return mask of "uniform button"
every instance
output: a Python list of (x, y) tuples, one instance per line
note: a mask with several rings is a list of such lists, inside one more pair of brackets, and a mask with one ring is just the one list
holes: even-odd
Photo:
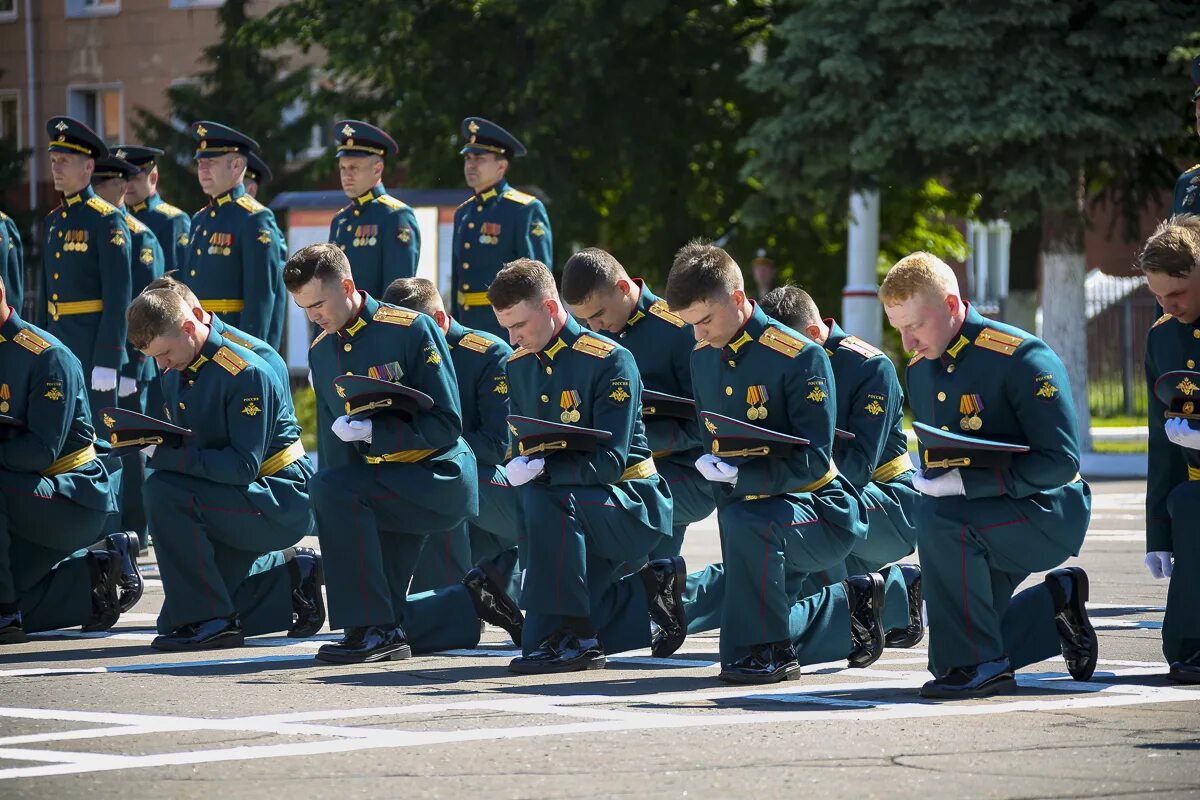
[(61, 252), (56, 252), (55, 254), (55, 258), (57, 259), (61, 259)]
[(943, 402), (945, 401), (947, 396), (945, 392), (939, 392), (937, 396), (937, 398), (939, 402)]
[(64, 236), (64, 232), (60, 231), (58, 233), (58, 237), (61, 238), (65, 237)]
[(1193, 337), (1197, 339), (1200, 339), (1200, 329), (1194, 329), (1193, 332)]
[(350, 371), (347, 371), (345, 374), (348, 376), (354, 374)]
[(198, 247), (195, 252), (196, 252), (196, 255), (200, 255), (201, 253), (201, 251)]
[(356, 210), (353, 211), (353, 215), (356, 216), (360, 216), (360, 211), (356, 209)]
[(733, 390), (731, 386), (726, 386), (725, 389), (725, 394), (728, 396), (732, 396), (733, 392)]
[(732, 359), (728, 361), (728, 365), (732, 368), (732, 367), (736, 367), (736, 361)]
[(352, 344), (350, 343), (346, 343), (343, 347), (344, 351), (349, 352), (352, 350)]
[(1186, 362), (1188, 369), (1193, 369), (1195, 366), (1195, 361), (1191, 359), (1190, 359)]
[(546, 373), (548, 375), (554, 374), (553, 373), (552, 367), (548, 366), (544, 368)]
[(463, 262), (461, 266), (463, 270), (465, 270), (469, 269), (469, 263), (465, 262)]
[(58, 280), (60, 276), (59, 277), (59, 273), (54, 273), (53, 275), (53, 279)]
[(475, 228), (475, 224), (472, 222), (471, 221), (468, 225), (468, 229), (473, 229)]
[[(482, 204), (480, 204), (476, 206), (476, 211), (478, 212), (483, 210), (483, 208)], [(63, 216), (65, 217), (66, 215), (64, 212)]]
[(190, 276), (193, 277), (196, 275), (196, 271), (194, 270), (190, 270)]
[(211, 211), (210, 214), (210, 218), (215, 218), (217, 214), (216, 215), (216, 211)]
[(465, 284), (464, 282), (463, 286), (463, 290), (466, 291), (470, 289), (470, 288), (469, 284)]
[(941, 430), (945, 431), (949, 431), (949, 430), (948, 426), (941, 426)]
[(186, 406), (184, 402), (179, 402), (178, 406), (180, 410), (185, 410)]
[(464, 249), (470, 249), (471, 247), (471, 243), (469, 242), (465, 242), (464, 245)]
[(952, 373), (956, 370), (956, 366), (955, 364), (951, 364), (947, 366), (946, 370), (948, 373)]
[(59, 296), (57, 293), (53, 293), (51, 299), (55, 301), (59, 300)]
[(61, 212), (61, 217), (65, 219), (66, 217), (67, 219), (67, 213), (64, 211), (65, 212)]
[(547, 403), (549, 402), (549, 398), (547, 395), (543, 394), (540, 398), (542, 403)]

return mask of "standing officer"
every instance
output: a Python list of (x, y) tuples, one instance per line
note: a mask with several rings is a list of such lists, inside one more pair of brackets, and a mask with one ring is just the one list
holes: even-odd
[[(99, 197), (121, 209), (130, 232), (130, 253), (131, 291), (134, 296), (144, 290), (149, 283), (164, 274), (164, 253), (154, 233), (125, 208), (127, 180), (140, 170), (122, 157), (123, 151), (119, 150), (114, 154), (96, 159), (96, 167), (91, 180), (93, 189)], [(142, 454), (134, 449), (122, 458), (120, 497), (120, 529), (138, 532), (145, 542), (146, 521), (142, 495), (144, 475)], [(118, 407), (142, 413), (146, 412), (147, 388), (157, 375), (153, 360), (147, 358), (127, 340), (125, 364), (121, 367), (118, 388)]]
[(813, 576), (840, 580), (843, 576), (879, 572), (885, 579), (884, 625), (887, 630), (886, 645), (893, 647), (914, 647), (924, 636), (921, 607), (920, 572), (918, 565), (892, 563), (912, 555), (916, 549), (915, 504), (918, 493), (912, 488), (912, 467), (903, 426), (903, 395), (894, 364), (882, 351), (856, 336), (846, 334), (833, 318), (823, 319), (811, 295), (796, 286), (786, 285), (770, 291), (760, 301), (764, 313), (824, 347), (832, 365), (836, 392), (836, 428), (855, 434), (853, 439), (835, 438), (833, 456), (840, 473), (860, 492), (868, 518), (868, 534), (856, 541), (843, 569)]
[(673, 645), (666, 652), (677, 650), (687, 632), (679, 593), (685, 572), (682, 558), (654, 561), (628, 576), (625, 563), (641, 563), (662, 537), (670, 536), (670, 490), (656, 469), (641, 421), (641, 380), (631, 353), (610, 340), (585, 332), (560, 302), (553, 277), (544, 263), (520, 258), (501, 269), (488, 290), (488, 299), (517, 349), (508, 362), (511, 409), (528, 424), (552, 423), (569, 433), (581, 426), (589, 436), (602, 435), (589, 452), (550, 449), (536, 457), (521, 445), (505, 467), (509, 483), (520, 487), (526, 570), (521, 602), (530, 613), (521, 657), (510, 663), (510, 672), (540, 674), (604, 668), (606, 654), (650, 645), (650, 622), (659, 625)]
[(283, 324), (282, 314), (276, 312), (283, 308), (281, 276), (283, 247), (273, 215), (265, 206), (246, 194), (243, 182), (248, 153), (258, 149), (258, 143), (230, 127), (202, 120), (191, 127), (199, 145), (195, 154), (199, 182), (211, 201), (192, 217), (190, 246), (184, 278), (195, 292), (206, 310), (224, 315), (229, 323), (265, 341), (277, 350), (281, 345)]
[(154, 233), (164, 253), (164, 271), (182, 269), (186, 262), (189, 242), (190, 219), (184, 211), (164, 201), (158, 191), (159, 173), (155, 160), (164, 153), (161, 149), (146, 146), (121, 144), (116, 147), (117, 157), (123, 159), (138, 168), (136, 173), (127, 179), (125, 201), (134, 216)]
[(342, 120), (334, 124), (334, 134), (338, 142), (335, 156), (338, 160), (340, 180), (343, 190), (351, 202), (334, 216), (330, 228), (329, 241), (339, 246), (346, 254), (350, 262), (356, 285), (373, 297), (381, 297), (393, 280), (416, 276), (421, 243), (419, 230), (413, 209), (388, 194), (382, 181), (386, 156), (394, 156), (398, 151), (397, 143), (384, 131), (359, 120)]
[[(1050, 348), (1027, 332), (983, 318), (962, 300), (953, 271), (937, 257), (917, 251), (892, 266), (879, 291), (890, 324), (900, 332), (905, 350), (916, 352), (908, 367), (907, 384), (915, 419), (948, 437), (970, 433), (975, 440), (961, 453), (932, 458), (927, 440), (922, 438), (923, 468), (912, 483), (923, 496), (916, 505), (918, 541), (929, 620), (929, 667), (935, 679), (922, 686), (922, 696), (951, 699), (982, 696), (1015, 688), (1014, 670), (1042, 660), (1061, 650), (1073, 678), (1087, 680), (1096, 666), (1096, 636), (1086, 615), (1088, 579), (1081, 568), (1054, 569), (1081, 548), (1090, 517), (1090, 488), (1080, 477), (1074, 408), (1062, 361)], [(992, 446), (973, 435), (1028, 446), (1028, 451), (992, 465), (983, 451)], [(1014, 589), (1033, 572), (1053, 568), (1042, 583), (1013, 596)]]
[(23, 300), (23, 288), (24, 282), (22, 241), (15, 220), (0, 211), (0, 277), (9, 288), (8, 295), (8, 302), (19, 311)]
[(257, 198), (260, 185), (272, 181), (273, 175), (269, 167), (261, 155), (256, 152), (252, 151), (247, 154), (247, 166), (243, 182), (246, 189), (246, 193), (252, 197)]
[[(1196, 164), (1183, 172), (1177, 180), (1175, 187), (1171, 212), (1172, 216), (1185, 213), (1194, 214), (1200, 213), (1200, 164)], [(1193, 93), (1193, 103), (1195, 110), (1195, 130), (1200, 136), (1200, 55), (1192, 60), (1191, 71), (1192, 81), (1198, 85)]]
[[(562, 295), (574, 315), (595, 331), (610, 335), (633, 354), (645, 389), (690, 400), (693, 396), (690, 362), (695, 340), (691, 327), (669, 310), (666, 303), (653, 294), (641, 279), (631, 279), (622, 265), (610, 254), (598, 248), (587, 248), (571, 256), (563, 268)], [(646, 433), (659, 472), (670, 486), (672, 501), (672, 536), (659, 542), (650, 553), (651, 559), (678, 557), (688, 525), (706, 518), (715, 509), (716, 499), (710, 484), (695, 470), (694, 462), (701, 454), (702, 441), (693, 405), (691, 419), (656, 413), (656, 404), (643, 402)]]
[(486, 289), (504, 264), (519, 258), (528, 258), (552, 267), (552, 239), (549, 219), (541, 200), (510, 187), (506, 177), (511, 159), (527, 154), (524, 145), (500, 126), (479, 117), (469, 117), (462, 122), (464, 175), (474, 194), (456, 210), (454, 217), (452, 288), (452, 315), (466, 326), (504, 335), (489, 306)]
[[(80, 360), (49, 333), (24, 321), (7, 302), (4, 282), (0, 279), (0, 426), (0, 644), (23, 642), (27, 633), (82, 625), (85, 631), (106, 631), (118, 620), (126, 592), (141, 593), (141, 581), (131, 560), (138, 550), (137, 537), (121, 533), (110, 535), (101, 548), (79, 552), (100, 540), (107, 515), (116, 508), (106, 466), (98, 456)], [(123, 575), (125, 561), (131, 562), (128, 583)]]
[[(426, 541), (413, 576), (413, 593), (443, 586), (459, 578), (476, 563), (487, 562), (483, 567), (495, 570), (502, 585), (512, 588), (510, 579), (516, 565), (515, 556), (519, 527), (516, 504), (516, 491), (508, 484), (502, 465), (509, 450), (509, 432), (506, 421), (509, 411), (508, 384), (506, 363), (513, 349), (490, 333), (466, 328), (448, 315), (435, 285), (425, 278), (405, 278), (394, 281), (384, 294), (384, 303), (411, 309), (432, 317), (445, 337), (454, 365), (462, 411), (463, 438), (474, 453), (478, 467), (479, 515), (446, 533), (431, 535)], [(504, 569), (494, 563), (502, 560)]]
[[(268, 165), (260, 153), (252, 150), (246, 154), (247, 166), (243, 182), (248, 195), (256, 199), (260, 186), (272, 180), (273, 176)], [(269, 335), (282, 343), (282, 336), (286, 315), (286, 292), (279, 287), (274, 293), (275, 305), (273, 309)], [(287, 261), (287, 246), (285, 238), (272, 211), (268, 208), (266, 212), (274, 228), (280, 246), (281, 264)], [(283, 278), (278, 278), (281, 287)]]
[(139, 294), (128, 310), (130, 340), (162, 369), (163, 421), (113, 409), (106, 411), (115, 446), (150, 435), (164, 440), (146, 447), (153, 472), (145, 481), (145, 500), (166, 595), (152, 648), (173, 651), (215, 649), (243, 645), (245, 636), (285, 630), (294, 637), (313, 636), (324, 622), (320, 557), (310, 549), (293, 547), (313, 528), (307, 485), (313, 470), (300, 441), (300, 430), (282, 387), (264, 362), (197, 320), (178, 294), (163, 288)]
[(1193, 427), (1200, 390), (1200, 376), (1191, 374), (1200, 360), (1200, 239), (1200, 216), (1186, 212), (1159, 226), (1139, 253), (1139, 264), (1151, 289), (1166, 313), (1154, 324), (1147, 337), (1146, 373), (1149, 390), (1149, 470), (1146, 501), (1146, 564), (1154, 578), (1170, 578), (1163, 628), (1163, 652), (1170, 666), (1169, 678), (1182, 682), (1200, 683), (1200, 601), (1196, 576), (1200, 566), (1194, 510), (1200, 503), (1200, 433)]
[[(848, 658), (852, 666), (866, 666), (878, 658), (884, 642), (880, 614), (884, 583), (878, 574), (854, 576), (796, 603), (805, 576), (841, 564), (868, 527), (862, 502), (852, 484), (840, 475), (832, 460), (836, 398), (832, 370), (825, 350), (766, 316), (746, 295), (741, 270), (728, 253), (713, 244), (691, 243), (679, 251), (668, 277), (667, 302), (693, 328), (698, 344), (692, 356), (692, 373), (699, 412), (719, 415), (724, 422), (705, 422), (713, 450), (696, 460), (696, 468), (719, 489), (718, 516), (724, 555), (723, 613), (721, 619), (721, 680), (740, 683), (772, 683), (799, 677), (801, 664)], [(746, 440), (740, 448), (727, 440)]]
[(108, 148), (98, 136), (85, 125), (68, 117), (53, 117), (47, 124), (51, 169), (56, 191), (63, 193), (63, 203), (46, 217), (42, 258), (46, 305), (46, 329), (80, 359), (90, 390), (88, 397), (94, 419), (99, 408), (115, 405), (119, 370), (126, 361), (126, 326), (124, 312), (131, 298), (129, 230), (121, 211), (95, 194), (90, 183), (97, 159), (108, 155)]
[[(327, 570), (331, 627), (347, 630), (342, 641), (323, 645), (316, 658), (334, 663), (360, 663), (409, 657), (411, 652), (475, 646), (480, 638), (480, 619), (506, 629), (516, 642), (521, 640), (520, 612), (501, 587), (474, 569), (459, 584), (408, 597), (407, 592), (424, 537), (454, 528), (479, 511), (475, 459), (463, 439), (455, 369), (448, 348), (433, 319), (407, 309), (382, 304), (355, 286), (347, 256), (334, 244), (316, 244), (301, 249), (288, 261), (283, 278), (294, 300), (322, 330), (309, 349), (316, 400), (321, 469), (309, 483)], [(424, 409), (400, 408), (363, 418), (355, 410), (377, 402), (357, 402), (333, 378), (360, 375), (429, 401)], [(378, 398), (379, 408), (390, 409), (396, 397)]]

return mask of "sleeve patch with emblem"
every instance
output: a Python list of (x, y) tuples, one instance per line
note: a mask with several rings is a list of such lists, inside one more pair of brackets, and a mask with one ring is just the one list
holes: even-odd
[(436, 366), (442, 362), (441, 356), (434, 344), (429, 344), (424, 347), (425, 357), (425, 363)]
[(545, 236), (546, 230), (542, 222), (540, 220), (533, 223), (530, 231), (531, 235), (539, 238)]
[(610, 383), (612, 391), (607, 395), (610, 399), (619, 404), (628, 401), (632, 396), (629, 390), (630, 382), (625, 379), (615, 379)]
[(45, 391), (43, 396), (47, 399), (54, 401), (62, 400), (65, 396), (62, 390), (62, 381), (47, 381), (45, 385)]
[(1058, 397), (1060, 390), (1056, 382), (1052, 373), (1044, 372), (1039, 374), (1034, 378), (1035, 388), (1035, 396), (1044, 401), (1051, 401)]
[(825, 378), (815, 377), (809, 379), (806, 383), (809, 389), (808, 393), (805, 395), (806, 399), (815, 404), (822, 404), (829, 397)]
[(264, 244), (269, 244), (274, 240), (270, 230), (260, 228), (257, 238), (257, 241)]
[(261, 398), (257, 396), (243, 398), (243, 406), (241, 413), (250, 417), (254, 417), (263, 412), (259, 404)]
[(149, 265), (154, 262), (154, 256), (152, 248), (145, 247), (141, 249), (140, 261), (144, 264)]
[(867, 402), (863, 409), (874, 417), (884, 413), (886, 409), (887, 400), (884, 395), (869, 393), (867, 396)]
[(493, 388), (492, 392), (501, 395), (507, 395), (509, 392), (508, 383), (505, 376), (494, 376), (495, 385)]
[(125, 236), (124, 231), (117, 229), (111, 230), (110, 243), (116, 246), (124, 246), (125, 242)]
[(404, 244), (410, 243), (412, 236), (412, 231), (410, 227), (406, 226), (402, 226), (397, 229), (396, 237), (398, 241)]

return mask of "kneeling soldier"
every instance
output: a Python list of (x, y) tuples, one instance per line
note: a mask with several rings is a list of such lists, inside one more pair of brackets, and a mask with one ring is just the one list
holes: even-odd
[[(353, 663), (405, 658), (412, 652), (471, 647), (479, 642), (480, 619), (508, 630), (514, 641), (521, 641), (521, 613), (500, 585), (473, 569), (460, 584), (408, 597), (407, 590), (425, 537), (459, 525), (478, 511), (475, 458), (463, 440), (455, 371), (445, 340), (430, 317), (381, 303), (356, 287), (346, 255), (334, 244), (317, 244), (298, 250), (285, 267), (284, 281), (294, 300), (322, 330), (310, 347), (310, 361), (317, 398), (318, 434), (321, 438), (321, 468), (311, 481), (313, 504), (328, 571), (331, 627), (347, 629), (343, 641), (322, 646), (316, 658), (328, 662)], [(387, 396), (370, 399), (380, 384), (396, 384), (400, 395), (426, 398), (415, 405)], [(355, 384), (333, 381), (348, 376), (372, 378), (372, 382)]]
[(86, 382), (80, 361), (49, 333), (26, 322), (7, 303), (4, 283), (0, 278), (0, 361), (5, 367), (0, 379), (0, 643), (23, 642), (27, 633), (82, 625), (85, 631), (107, 631), (141, 594), (142, 584), (133, 560), (139, 548), (136, 535), (112, 534), (95, 550), (76, 552), (100, 542), (106, 516), (117, 507), (107, 471), (97, 453)]
[(287, 630), (290, 636), (313, 636), (324, 622), (320, 557), (310, 549), (293, 547), (313, 528), (307, 483), (313, 471), (300, 440), (300, 430), (285, 394), (269, 367), (252, 352), (228, 341), (196, 318), (179, 295), (168, 289), (156, 289), (137, 296), (127, 312), (131, 343), (156, 362), (161, 372), (164, 421), (110, 408), (104, 411), (116, 446), (145, 446), (153, 473), (145, 481), (145, 504), (166, 594), (152, 648), (163, 650), (197, 650), (241, 646), (245, 636)]
[[(1097, 641), (1086, 612), (1088, 578), (1081, 568), (1054, 569), (1080, 550), (1090, 519), (1090, 488), (1080, 477), (1075, 413), (1063, 363), (1046, 344), (1024, 331), (986, 319), (961, 299), (953, 271), (937, 257), (918, 251), (892, 266), (879, 291), (889, 322), (900, 332), (905, 349), (917, 353), (908, 366), (907, 383), (915, 420), (928, 426), (921, 438), (924, 469), (912, 481), (922, 495), (917, 504), (918, 543), (929, 622), (929, 668), (935, 679), (922, 686), (922, 696), (939, 698), (979, 697), (1015, 688), (1014, 670), (1061, 652), (1073, 677), (1086, 681), (1096, 667)], [(998, 442), (1018, 443), (1029, 450), (1005, 456), (985, 455)], [(947, 448), (929, 436), (950, 440), (957, 436), (964, 453), (931, 454), (931, 447)], [(1043, 583), (1012, 595), (1031, 572), (1052, 569)]]
[(524, 675), (603, 668), (607, 653), (649, 646), (651, 621), (666, 633), (668, 654), (678, 648), (687, 632), (679, 593), (684, 579), (682, 558), (653, 561), (629, 576), (622, 565), (642, 562), (671, 530), (669, 488), (656, 470), (641, 419), (642, 383), (631, 353), (610, 340), (585, 332), (559, 301), (553, 277), (543, 263), (520, 258), (501, 269), (487, 292), (491, 305), (514, 345), (519, 345), (508, 364), (511, 407), (536, 438), (549, 424), (570, 435), (585, 426), (593, 431), (577, 435), (592, 441), (581, 448), (570, 443), (575, 437), (556, 436), (543, 448), (523, 441), (520, 427), (514, 432), (516, 456), (505, 467), (510, 484), (521, 487), (526, 569), (521, 601), (529, 613), (522, 654), (509, 668)]

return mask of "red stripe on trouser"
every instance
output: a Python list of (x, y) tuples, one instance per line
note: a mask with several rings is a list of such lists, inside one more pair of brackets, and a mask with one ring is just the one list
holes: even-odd
[(197, 564), (204, 589), (205, 595), (210, 607), (210, 611), (215, 617), (216, 613), (216, 607), (212, 595), (211, 588), (208, 582), (206, 571), (204, 567), (203, 555), (200, 543), (200, 533), (198, 519), (199, 516), (196, 504), (196, 498), (193, 496), (190, 501), (192, 508), (194, 522), (193, 525), (193, 538)]
[(979, 663), (979, 652), (977, 644), (974, 639), (970, 618), (969, 607), (968, 584), (965, 553), (965, 534), (968, 526), (963, 525), (960, 531), (960, 559), (962, 579), (965, 626), (967, 635), (974, 654), (975, 664)]

